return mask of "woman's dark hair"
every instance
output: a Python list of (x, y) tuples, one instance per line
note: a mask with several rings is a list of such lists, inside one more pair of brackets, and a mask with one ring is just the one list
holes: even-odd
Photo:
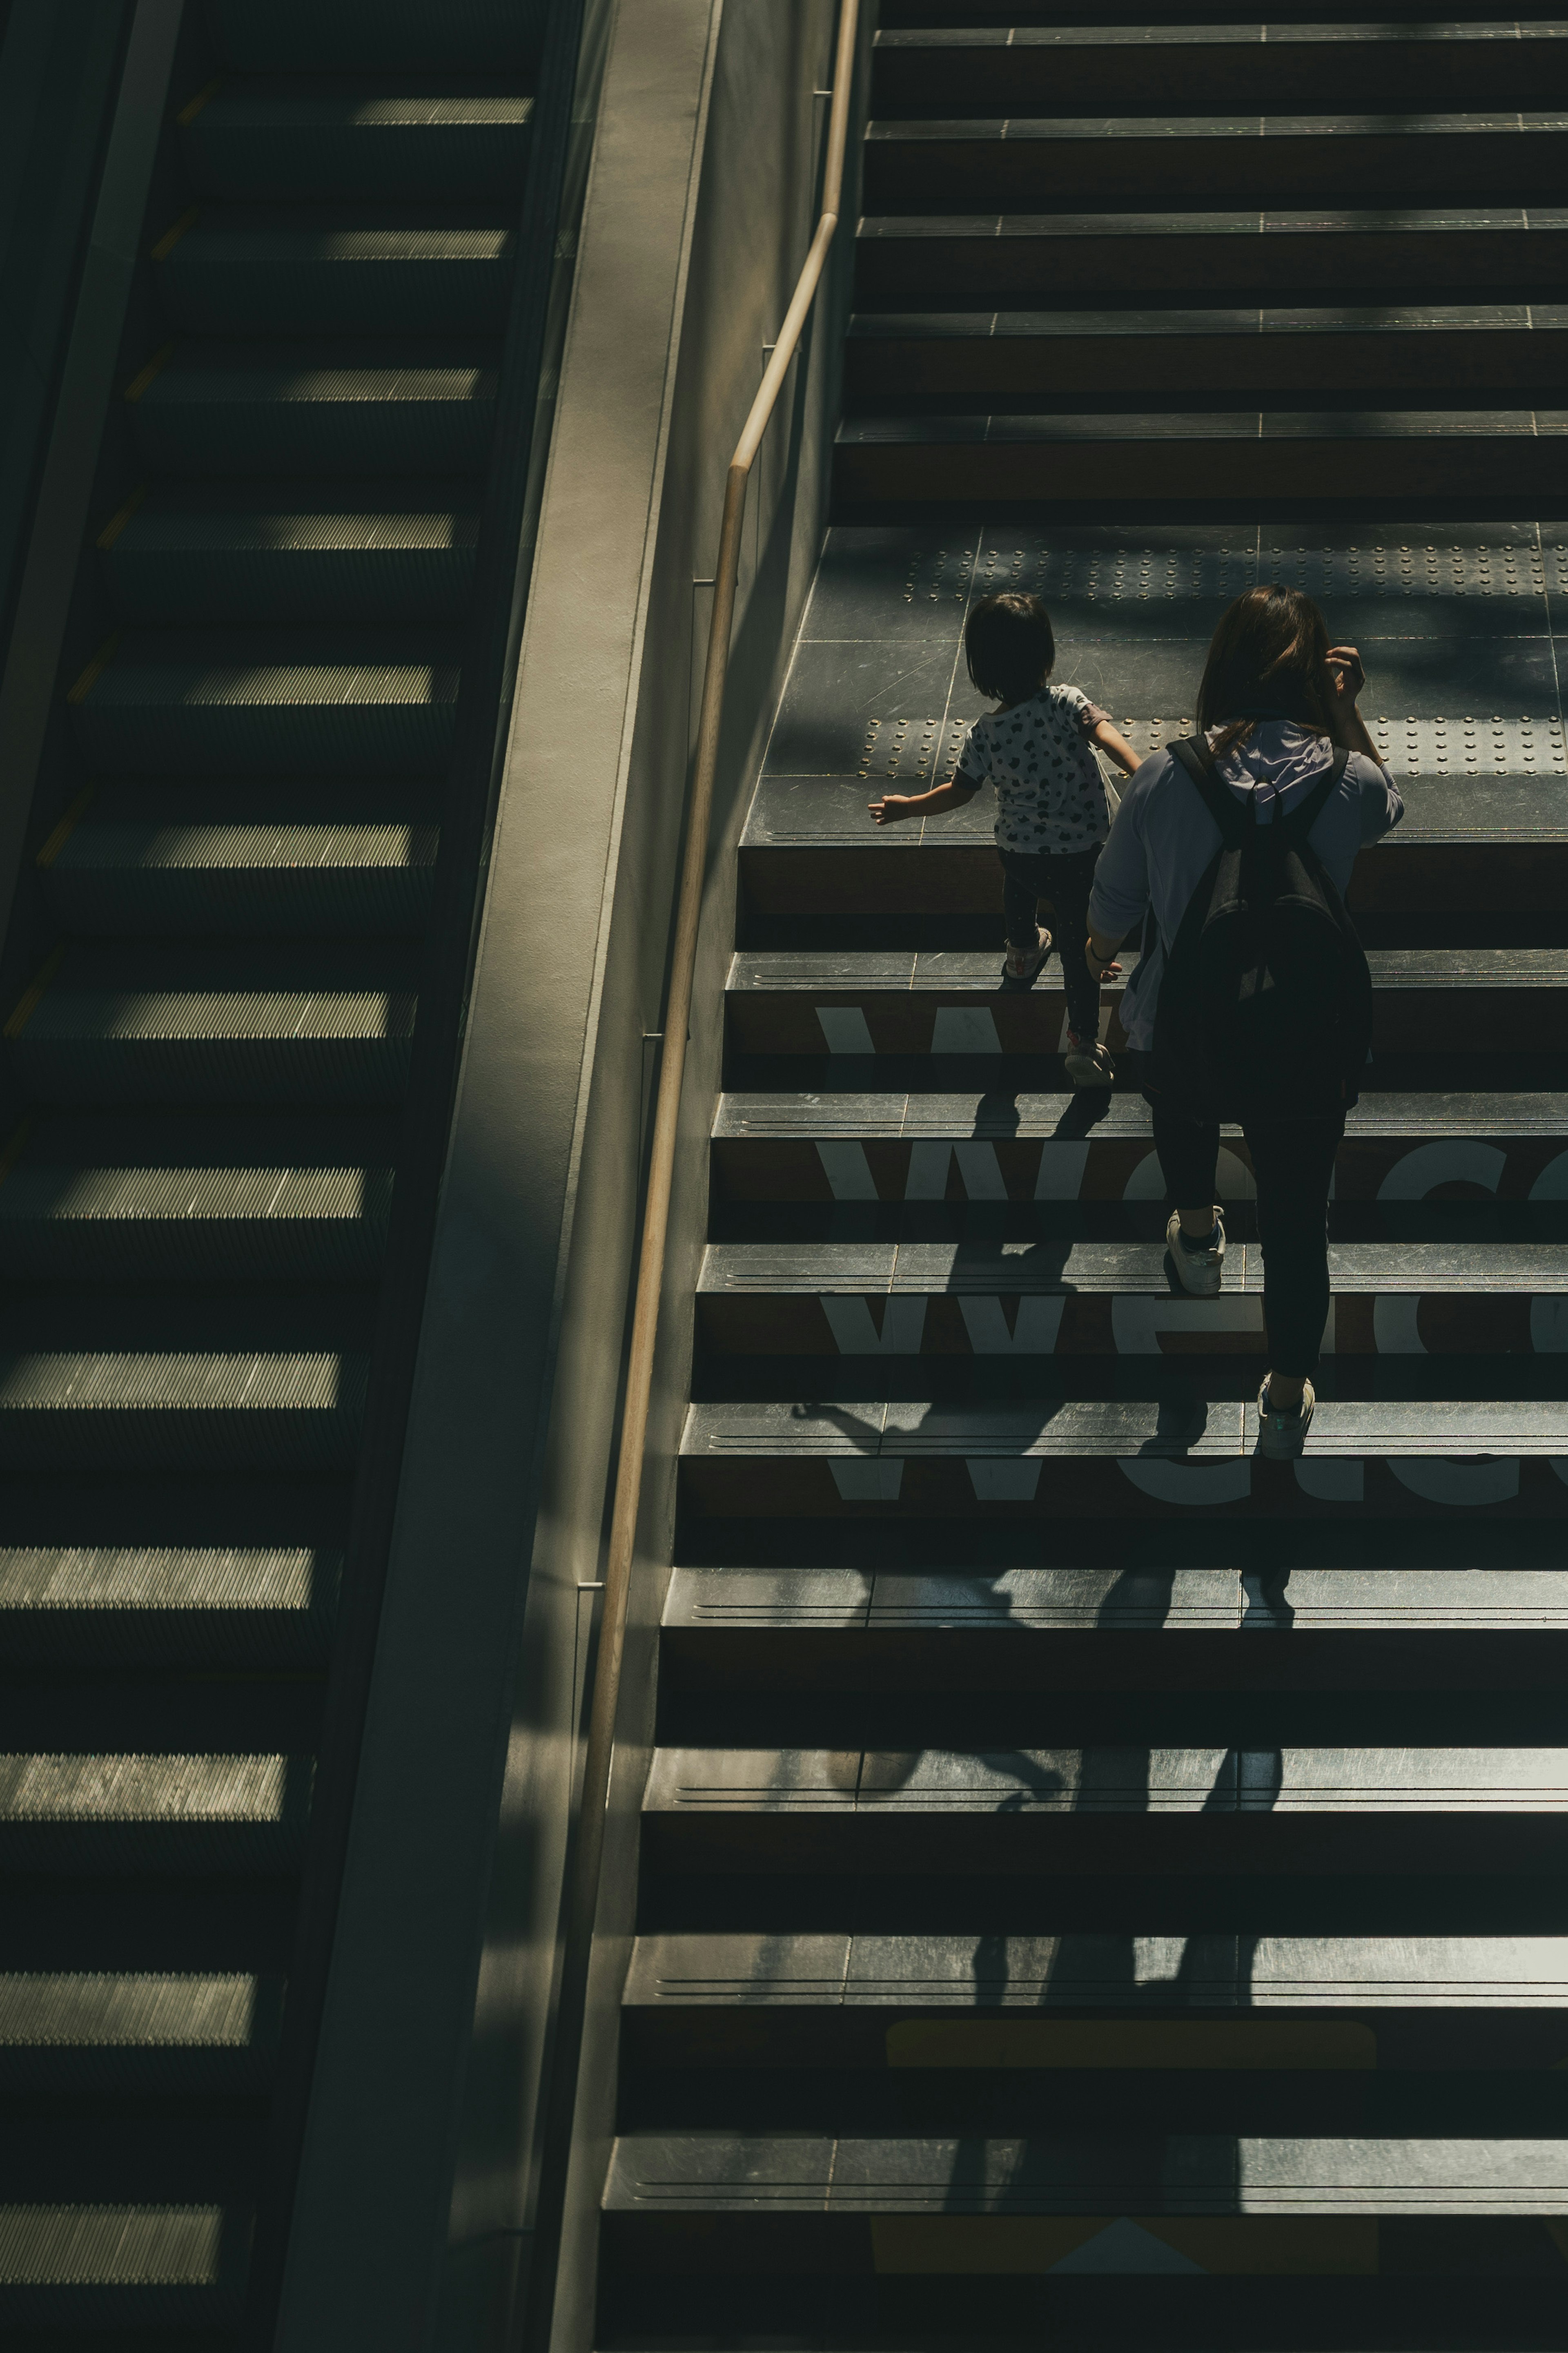
[(1048, 615), (1039, 598), (1028, 594), (1007, 590), (981, 599), (971, 609), (963, 636), (969, 677), (978, 692), (989, 699), (1007, 703), (1019, 703), (1035, 694), (1047, 679), (1055, 660), (1054, 635)]
[(1214, 749), (1221, 754), (1245, 739), (1258, 718), (1285, 718), (1313, 733), (1331, 733), (1332, 711), (1328, 667), (1329, 638), (1323, 617), (1315, 601), (1293, 588), (1272, 586), (1253, 588), (1237, 598), (1222, 616), (1212, 640), (1197, 699), (1196, 723), (1199, 731), (1224, 730)]

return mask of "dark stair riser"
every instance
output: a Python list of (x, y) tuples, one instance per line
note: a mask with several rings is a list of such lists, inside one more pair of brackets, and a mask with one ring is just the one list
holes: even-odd
[[(520, 203), (528, 152), (527, 99), (495, 87), (475, 100), (454, 90), (446, 120), (434, 119), (442, 91), (438, 83), (421, 92), (419, 77), (399, 88), (370, 87), (340, 94), (322, 85), (310, 85), (300, 97), (279, 97), (228, 80), (187, 116), (181, 145), (193, 186), (221, 203), (299, 205), (345, 200), (359, 206), (378, 200), (400, 207), (425, 201), (441, 208), (458, 188), (468, 202), (492, 199), (502, 220), (511, 217)], [(387, 100), (408, 101), (399, 115), (386, 116)]]

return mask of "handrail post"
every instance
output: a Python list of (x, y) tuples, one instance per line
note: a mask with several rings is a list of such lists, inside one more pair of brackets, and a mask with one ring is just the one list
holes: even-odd
[(541, 2148), (540, 2183), (523, 2322), (524, 2353), (547, 2353), (553, 2316), (605, 1830), (631, 1578), (635, 1556), (679, 1121), (700, 913), (738, 583), (742, 534), (751, 470), (811, 311), (839, 219), (860, 0), (841, 0), (821, 210), (777, 343), (728, 469), (686, 838), (674, 923), (669, 980), (598, 1645), (595, 1662), (582, 1789), (568, 1869), (561, 1980)]

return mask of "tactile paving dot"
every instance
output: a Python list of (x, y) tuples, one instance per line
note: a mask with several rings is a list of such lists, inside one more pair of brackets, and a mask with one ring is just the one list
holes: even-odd
[[(1494, 713), (1418, 719), (1381, 714), (1365, 722), (1381, 757), (1394, 775), (1479, 776), (1568, 775), (1568, 748), (1561, 718), (1523, 715), (1513, 719)], [(889, 720), (869, 722), (858, 776), (867, 778), (874, 768), (888, 779), (921, 787), (952, 779), (966, 730), (963, 721)], [(1194, 731), (1191, 716), (1168, 719), (1118, 718), (1114, 723), (1134, 751), (1144, 757)]]

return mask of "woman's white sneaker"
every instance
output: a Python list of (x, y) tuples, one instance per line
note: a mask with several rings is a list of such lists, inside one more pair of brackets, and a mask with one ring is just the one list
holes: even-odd
[(1222, 1214), (1216, 1207), (1211, 1236), (1195, 1249), (1190, 1246), (1182, 1234), (1179, 1212), (1173, 1209), (1166, 1227), (1167, 1250), (1183, 1288), (1194, 1296), (1215, 1296), (1221, 1289), (1226, 1240)]
[(1260, 1421), (1259, 1451), (1268, 1460), (1290, 1460), (1301, 1455), (1315, 1408), (1315, 1390), (1310, 1378), (1305, 1381), (1299, 1407), (1291, 1412), (1272, 1410), (1269, 1401), (1269, 1380), (1267, 1377), (1258, 1397)]

